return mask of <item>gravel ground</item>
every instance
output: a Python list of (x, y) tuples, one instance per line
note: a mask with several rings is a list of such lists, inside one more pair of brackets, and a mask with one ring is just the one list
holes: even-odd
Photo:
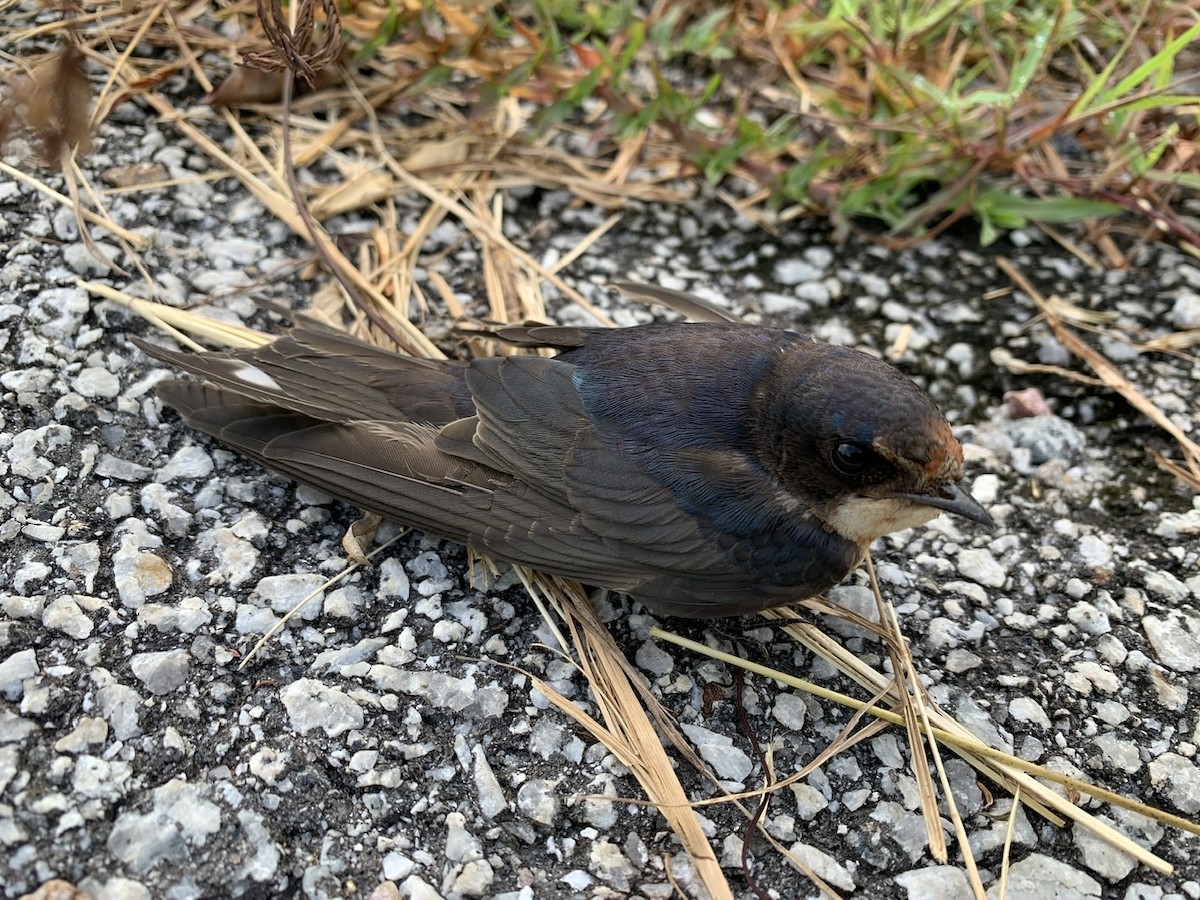
[[(319, 586), (345, 563), (339, 539), (357, 512), (261, 470), (187, 430), (153, 398), (162, 372), (125, 340), (152, 330), (74, 285), (81, 276), (144, 292), (144, 284), (96, 262), (78, 235), (73, 214), (21, 185), (0, 182), (0, 840), (2, 895), (16, 898), (57, 877), (99, 897), (671, 897), (673, 879), (692, 897), (695, 883), (658, 814), (586, 796), (638, 797), (637, 785), (607, 751), (547, 704), (518, 666), (587, 705), (586, 691), (511, 578), (474, 587), (462, 547), (410, 535), (381, 563), (324, 592)], [(1037, 363), (1071, 364), (1022, 295), (986, 299), (1006, 279), (969, 241), (942, 240), (900, 255), (800, 224), (771, 237), (704, 196), (684, 208), (629, 207), (621, 224), (569, 270), (571, 281), (624, 325), (649, 319), (648, 309), (620, 304), (600, 287), (615, 278), (652, 281), (723, 298), (750, 317), (881, 352), (909, 325), (913, 333), (898, 364), (932, 393), (966, 441), (974, 492), (1000, 524), (994, 533), (945, 519), (882, 541), (875, 558), (933, 696), (976, 731), (1023, 755), (1193, 818), (1200, 809), (1199, 724), (1193, 691), (1200, 691), (1200, 502), (1152, 466), (1144, 451), (1171, 443), (1114, 396), (1049, 376), (1013, 377), (995, 363), (997, 350)], [(307, 252), (231, 180), (197, 178), (210, 164), (134, 105), (123, 105), (105, 124), (85, 168), (98, 181), (118, 167), (159, 164), (177, 187), (110, 198), (113, 217), (153, 240), (144, 258), (164, 301), (262, 325), (268, 319), (240, 290), (300, 305), (310, 287), (284, 274)], [(967, 895), (959, 857), (940, 867), (929, 856), (903, 736), (884, 732), (772, 800), (766, 826), (841, 891), (863, 897), (955, 898)], [(1200, 898), (1197, 838), (1083, 801), (1177, 867), (1161, 876), (1075, 831), (1017, 812), (1010, 897)], [(728, 785), (761, 786), (763, 774), (741, 726), (729, 669), (648, 640), (652, 617), (615, 595), (596, 599), (618, 640)], [(1134, 270), (1097, 275), (1033, 232), (1001, 248), (1040, 287), (1151, 335), (1200, 324), (1200, 266), (1169, 249), (1146, 249)], [(751, 677), (743, 699), (751, 726), (784, 775), (818, 753), (848, 720), (843, 712)], [(510, 236), (545, 261), (560, 257), (605, 216), (562, 193), (531, 191), (510, 203)], [(842, 680), (759, 620), (667, 626), (837, 688)], [(1108, 339), (1101, 346), (1183, 428), (1196, 433), (1196, 363), (1134, 352)], [(963, 763), (948, 766), (986, 881), (995, 889), (1010, 798), (992, 797)], [(745, 823), (723, 806), (705, 808), (705, 824), (740, 896), (751, 896), (738, 862)], [(758, 882), (775, 897), (809, 896), (814, 891), (759, 841), (749, 848)], [(468, 302), (481, 296), (478, 253), (468, 243), (450, 252), (440, 270)], [(281, 613), (312, 590), (318, 594), (245, 672), (236, 664)], [(1004, 392), (1039, 386), (1054, 415), (1014, 420), (1005, 410)], [(878, 660), (880, 647), (844, 625), (830, 625), (863, 658)], [(859, 572), (834, 597), (859, 606), (865, 589)], [(559, 301), (554, 317), (576, 323), (583, 312)], [(461, 235), (446, 224), (436, 240), (449, 248)], [(129, 268), (101, 231), (98, 245)], [(708, 790), (685, 770), (696, 797)], [(405, 205), (406, 228), (421, 209)]]

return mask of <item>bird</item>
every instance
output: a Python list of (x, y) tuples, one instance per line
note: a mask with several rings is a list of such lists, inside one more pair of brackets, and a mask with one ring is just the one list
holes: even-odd
[(944, 511), (992, 528), (990, 515), (964, 488), (963, 448), (931, 398), (899, 370), (870, 354), (783, 329), (731, 321), (698, 297), (634, 285), (626, 291), (670, 304), (706, 321), (660, 322), (617, 328), (530, 324), (495, 328), (494, 337), (520, 347), (548, 348), (557, 354), (433, 361), (386, 350), (301, 314), (273, 342), (251, 349), (186, 354), (134, 339), (149, 356), (199, 378), (160, 381), (156, 394), (191, 426), (260, 463), (360, 508), (496, 559), (628, 594), (654, 614), (699, 619), (746, 615), (823, 594), (860, 565), (873, 541), (888, 533), (921, 525)]

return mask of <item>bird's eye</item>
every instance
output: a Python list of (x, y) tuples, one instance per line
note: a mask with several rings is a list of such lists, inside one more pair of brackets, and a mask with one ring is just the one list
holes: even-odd
[(868, 467), (872, 454), (871, 450), (866, 446), (857, 442), (844, 441), (835, 445), (831, 453), (831, 461), (834, 468), (842, 475), (851, 477), (863, 474)]

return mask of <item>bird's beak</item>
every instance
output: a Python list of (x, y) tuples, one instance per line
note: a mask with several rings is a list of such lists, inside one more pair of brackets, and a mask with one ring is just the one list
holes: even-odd
[(895, 493), (893, 497), (941, 510), (973, 520), (989, 528), (995, 528), (995, 523), (988, 513), (958, 482), (934, 488), (928, 493)]

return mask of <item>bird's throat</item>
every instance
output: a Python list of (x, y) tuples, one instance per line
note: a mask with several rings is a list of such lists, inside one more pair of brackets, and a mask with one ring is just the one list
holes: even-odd
[(890, 533), (919, 526), (939, 515), (939, 510), (902, 499), (852, 496), (838, 501), (824, 518), (829, 527), (838, 534), (865, 549), (878, 538)]

